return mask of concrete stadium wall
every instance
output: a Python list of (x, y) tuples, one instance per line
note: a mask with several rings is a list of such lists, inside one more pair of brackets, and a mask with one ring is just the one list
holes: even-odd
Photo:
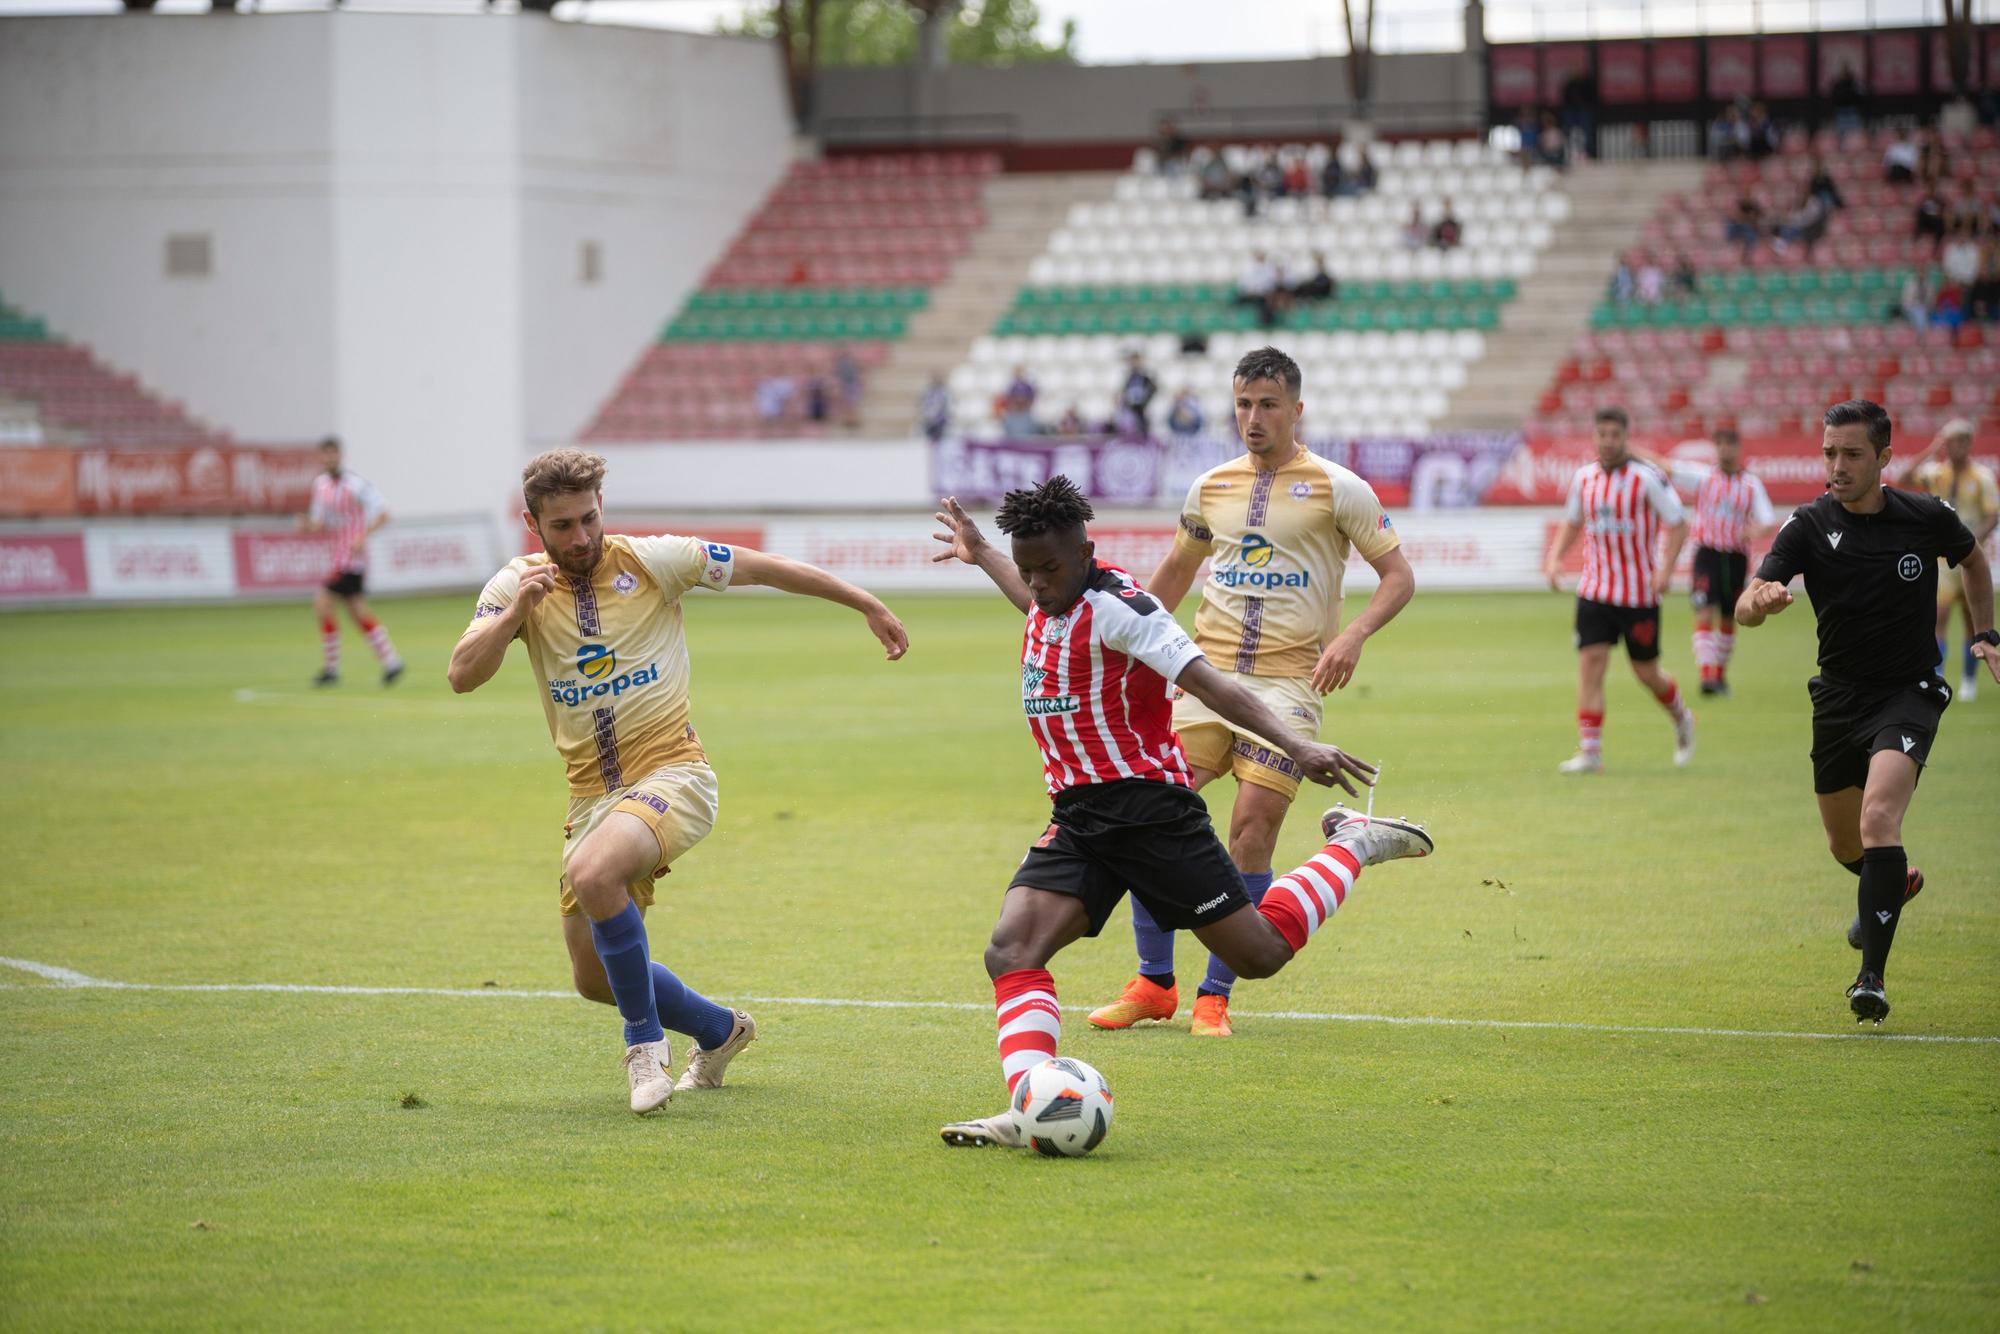
[[(833, 130), (852, 118), (938, 117), (942, 128), (953, 128), (951, 118), (1010, 118), (1018, 143), (1154, 139), (1159, 114), (1179, 114), (1198, 137), (1227, 137), (1232, 119), (1254, 126), (1254, 109), (1337, 107), (1349, 102), (1345, 57), (1311, 60), (1115, 66), (1039, 64), (1002, 68), (952, 68), (928, 73), (911, 69), (839, 69), (823, 71), (818, 86), (818, 117)], [(1484, 82), (1478, 58), (1464, 53), (1379, 55), (1375, 58), (1375, 122), (1385, 130), (1450, 127), (1441, 119), (1451, 105), (1462, 108), (1463, 128), (1477, 128), (1484, 113)], [(971, 137), (999, 139), (1007, 136), (977, 133), (978, 125), (961, 121), (957, 131)]]
[[(768, 43), (520, 18), (335, 12), (223, 19), (134, 16), (6, 20), (0, 24), (0, 294), (240, 439), (298, 441), (336, 430), (400, 517), (463, 514), (469, 505), (503, 512), (524, 452), (572, 436), (782, 172), (792, 148), (782, 83)], [(202, 279), (166, 275), (166, 237), (183, 233), (209, 236), (214, 269)], [(583, 243), (596, 242), (599, 278), (583, 280)]]

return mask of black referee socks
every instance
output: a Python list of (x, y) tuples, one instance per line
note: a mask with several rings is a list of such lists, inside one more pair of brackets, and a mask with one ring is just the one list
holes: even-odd
[(1908, 866), (1905, 849), (1900, 845), (1864, 849), (1857, 896), (1862, 929), (1862, 970), (1883, 976), (1907, 888)]

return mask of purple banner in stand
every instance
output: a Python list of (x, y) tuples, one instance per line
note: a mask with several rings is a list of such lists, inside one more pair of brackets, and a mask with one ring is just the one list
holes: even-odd
[(1010, 490), (1034, 486), (1059, 473), (1070, 477), (1099, 505), (1151, 505), (1160, 488), (1163, 453), (1160, 445), (1150, 440), (1085, 440), (1051, 439), (1004, 441), (943, 441), (932, 448), (932, 480), (939, 495), (954, 495), (962, 501), (994, 502)]

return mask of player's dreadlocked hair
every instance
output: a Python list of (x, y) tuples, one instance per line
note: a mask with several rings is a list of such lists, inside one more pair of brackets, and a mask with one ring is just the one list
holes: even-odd
[(1056, 474), (1034, 489), (1010, 491), (1006, 494), (996, 516), (996, 524), (1001, 531), (1011, 536), (1032, 536), (1047, 532), (1080, 529), (1095, 515), (1090, 502), (1073, 482), (1064, 475)]

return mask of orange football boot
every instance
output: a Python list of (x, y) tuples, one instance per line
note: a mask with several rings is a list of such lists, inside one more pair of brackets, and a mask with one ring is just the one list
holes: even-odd
[(1233, 1032), (1228, 1015), (1228, 997), (1218, 994), (1197, 995), (1193, 1006), (1191, 1032), (1193, 1036), (1230, 1037)]
[(1142, 976), (1135, 976), (1126, 986), (1118, 1001), (1095, 1010), (1088, 1015), (1088, 1022), (1096, 1028), (1111, 1030), (1125, 1029), (1141, 1022), (1163, 1022), (1172, 1019), (1178, 1008), (1178, 987), (1162, 988)]

